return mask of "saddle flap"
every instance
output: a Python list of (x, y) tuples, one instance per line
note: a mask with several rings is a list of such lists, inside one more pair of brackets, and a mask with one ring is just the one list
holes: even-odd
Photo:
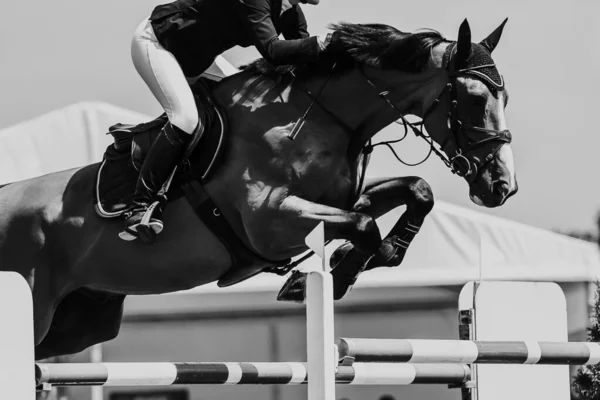
[[(194, 164), (195, 176), (202, 181), (206, 181), (214, 171), (223, 153), (224, 146), (227, 129), (226, 121), (221, 110), (214, 102), (211, 94), (216, 84), (206, 79), (199, 79), (192, 87), (193, 91), (196, 95), (196, 101), (200, 109), (205, 110), (200, 116), (204, 129), (200, 134), (195, 136), (186, 153), (186, 157)], [(200, 144), (198, 151), (193, 152), (198, 144)]]
[[(102, 165), (99, 169), (96, 186), (96, 210), (99, 216), (106, 218), (114, 218), (119, 216), (127, 209), (133, 194), (138, 175), (147, 153), (163, 127), (168, 121), (168, 116), (164, 113), (154, 120), (136, 125), (118, 123), (110, 127), (108, 133), (114, 137), (114, 143), (108, 147)], [(188, 160), (175, 176), (169, 198), (172, 200), (178, 197), (177, 187), (193, 178), (205, 182), (216, 169), (224, 151), (226, 124), (222, 113), (210, 96), (215, 83), (201, 79), (192, 86), (203, 128), (197, 131), (187, 149), (184, 159)]]

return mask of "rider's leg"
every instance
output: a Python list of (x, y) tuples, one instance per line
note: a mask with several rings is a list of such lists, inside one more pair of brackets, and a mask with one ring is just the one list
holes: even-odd
[(150, 21), (144, 21), (135, 32), (131, 46), (131, 54), (135, 68), (148, 86), (167, 114), (169, 122), (160, 133), (149, 152), (141, 169), (134, 197), (134, 206), (131, 216), (127, 218), (126, 229), (119, 235), (122, 239), (133, 240), (139, 235), (146, 242), (152, 242), (154, 238), (164, 227), (159, 217), (165, 202), (157, 203), (159, 191), (172, 174), (180, 161), (187, 145), (200, 123), (193, 94), (182, 70), (174, 56), (162, 47), (155, 37)]

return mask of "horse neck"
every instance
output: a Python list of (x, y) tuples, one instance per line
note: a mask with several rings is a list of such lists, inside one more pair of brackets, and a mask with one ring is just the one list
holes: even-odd
[[(322, 103), (335, 115), (343, 116), (344, 120), (348, 127), (352, 128), (351, 153), (357, 153), (375, 135), (383, 129), (399, 119), (399, 112), (403, 115), (412, 114), (422, 118), (426, 110), (432, 104), (443, 89), (447, 81), (447, 73), (442, 67), (441, 56), (436, 58), (435, 54), (426, 70), (419, 73), (409, 73), (398, 71), (383, 70), (375, 67), (358, 67), (332, 80), (321, 98)], [(396, 107), (391, 107), (379, 93), (389, 91), (388, 98)]]

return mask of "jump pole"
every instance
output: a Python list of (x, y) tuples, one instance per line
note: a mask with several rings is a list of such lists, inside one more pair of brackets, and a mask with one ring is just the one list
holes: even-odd
[[(203, 362), (187, 363), (155, 362), (125, 363), (80, 363), (36, 364), (37, 383), (55, 386), (159, 386), (182, 385), (299, 385), (307, 384), (309, 388), (313, 381), (308, 379), (309, 372), (304, 362)], [(466, 365), (458, 364), (355, 363), (351, 366), (340, 366), (335, 375), (336, 384), (355, 385), (396, 385), (429, 384), (433, 383), (458, 385), (470, 379), (470, 369)]]
[(308, 384), (308, 400), (329, 400), (335, 398), (335, 385), (392, 385), (437, 384), (460, 385), (471, 380), (471, 369), (466, 365), (457, 363), (453, 364), (427, 363), (420, 364), (400, 363), (354, 363), (350, 366), (346, 365), (338, 366), (338, 351), (334, 344), (333, 285), (331, 274), (321, 271), (308, 273), (306, 298), (307, 314), (307, 362), (209, 362), (175, 363), (169, 362), (143, 363), (39, 363), (35, 365), (37, 385), (55, 386), (153, 386), (221, 384), (226, 385), (263, 385), (278, 384), (291, 385)]
[(338, 346), (341, 360), (344, 365), (353, 362), (440, 363), (497, 364), (532, 364), (555, 365), (592, 365), (600, 363), (600, 343), (586, 342), (552, 342), (530, 341), (491, 341), (445, 340), (397, 339), (348, 338), (338, 338)]

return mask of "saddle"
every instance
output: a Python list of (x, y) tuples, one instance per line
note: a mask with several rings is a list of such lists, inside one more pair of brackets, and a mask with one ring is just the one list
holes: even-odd
[[(223, 157), (227, 137), (227, 125), (224, 113), (212, 99), (211, 93), (217, 83), (202, 77), (192, 87), (204, 130), (195, 133), (174, 178), (167, 196), (169, 202), (185, 196), (200, 219), (223, 243), (228, 249), (233, 260), (233, 267), (217, 282), (221, 288), (238, 283), (262, 272), (280, 273), (282, 267), (291, 260), (273, 261), (265, 259), (245, 246), (224, 218), (214, 202), (203, 188), (218, 167)], [(140, 169), (151, 146), (168, 119), (165, 113), (153, 120), (136, 125), (129, 125), (118, 123), (110, 127), (108, 133), (114, 137), (114, 143), (108, 146), (97, 174), (95, 189), (95, 211), (100, 217), (109, 219), (120, 218), (127, 212), (132, 200)]]

